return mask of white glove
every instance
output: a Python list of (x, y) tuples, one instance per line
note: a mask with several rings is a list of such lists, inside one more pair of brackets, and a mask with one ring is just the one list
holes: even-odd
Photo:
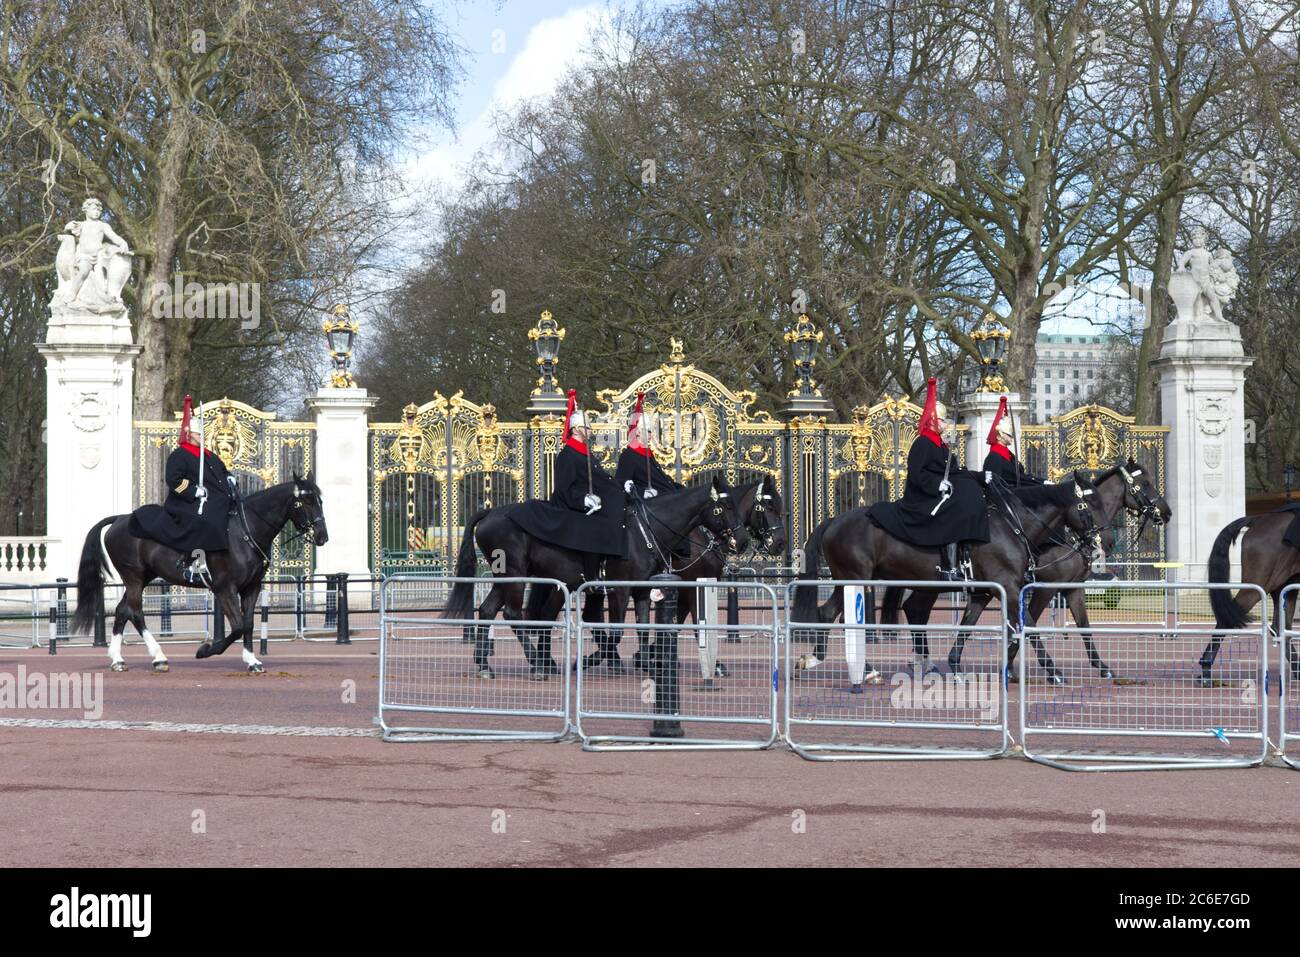
[(952, 489), (951, 483), (946, 480), (940, 481), (939, 488), (940, 494), (950, 494)]
[(993, 474), (990, 470), (986, 470), (983, 474), (984, 474), (984, 481), (986, 486), (991, 485), (993, 480)]
[(207, 489), (203, 486), (196, 486), (194, 494), (197, 499), (205, 499), (208, 495)]
[(630, 479), (625, 481), (624, 486), (625, 494), (630, 495), (634, 495), (634, 482)]
[(586, 506), (588, 515), (593, 514), (601, 509), (601, 499), (593, 493), (590, 493), (584, 497), (584, 506)]
[(647, 488), (643, 494), (643, 499), (650, 499), (657, 496), (659, 494), (657, 490), (653, 488)]
[(227, 480), (228, 484), (233, 488), (237, 485), (235, 477), (231, 475), (227, 475)]

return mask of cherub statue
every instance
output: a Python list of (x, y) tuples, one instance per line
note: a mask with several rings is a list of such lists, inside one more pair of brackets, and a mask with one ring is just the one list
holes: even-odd
[(106, 223), (100, 220), (104, 208), (98, 199), (90, 197), (82, 204), (85, 220), (68, 223), (56, 258), (56, 271), (60, 282), (53, 301), (61, 303), (83, 302), (91, 306), (121, 303), (121, 291), (130, 273), (132, 253), (127, 243)]
[(1214, 295), (1210, 302), (1215, 318), (1223, 320), (1222, 307), (1232, 300), (1235, 296), (1239, 282), (1239, 277), (1232, 260), (1231, 252), (1224, 246), (1217, 250), (1211, 263), (1210, 271)]

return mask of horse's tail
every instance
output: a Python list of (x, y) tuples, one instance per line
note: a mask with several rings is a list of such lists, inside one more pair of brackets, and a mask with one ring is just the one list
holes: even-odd
[[(1214, 542), (1208, 561), (1207, 578), (1210, 583), (1224, 583), (1230, 581), (1231, 569), (1229, 558), (1230, 548), (1239, 535), (1253, 520), (1253, 515), (1233, 521), (1221, 531)], [(1216, 617), (1216, 627), (1228, 629), (1244, 628), (1248, 622), (1248, 617), (1235, 600), (1231, 589), (1209, 589), (1210, 603)]]
[[(816, 527), (807, 541), (804, 550), (804, 567), (799, 573), (801, 578), (809, 580), (819, 579), (821, 572), (821, 556), (822, 542), (827, 527), (831, 519), (827, 518)], [(817, 613), (819, 590), (814, 584), (795, 587), (794, 602), (791, 612), (791, 620), (805, 622), (817, 622)]]
[(110, 516), (95, 524), (87, 534), (79, 563), (77, 582), (77, 604), (71, 628), (73, 634), (87, 634), (92, 630), (96, 616), (102, 608), (103, 603), (105, 559), (101, 545), (101, 530), (115, 521), (118, 516)]
[[(457, 560), (456, 577), (466, 579), (475, 577), (477, 569), (477, 558), (474, 534), (477, 525), (491, 510), (486, 508), (478, 511), (470, 518), (465, 528)], [(462, 580), (454, 585), (445, 611), (442, 617), (446, 619), (469, 619), (473, 612), (474, 583)]]

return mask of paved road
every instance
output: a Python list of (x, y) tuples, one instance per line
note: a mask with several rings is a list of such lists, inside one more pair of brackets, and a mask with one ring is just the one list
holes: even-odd
[[(106, 704), (98, 727), (34, 727), (14, 723), (80, 722), (73, 712), (0, 710), (0, 819), (6, 823), (0, 865), (650, 865), (971, 865), (1300, 866), (1300, 774), (1285, 769), (1080, 775), (1056, 771), (1021, 760), (830, 765), (809, 763), (782, 749), (762, 753), (590, 754), (574, 744), (384, 744), (372, 735), (378, 665), (373, 644), (311, 645), (273, 645), (264, 678), (244, 675), (235, 654), (198, 663), (178, 647), (170, 675), (149, 675), (134, 645), (128, 674), (104, 674)], [(0, 651), (0, 675), (26, 669), (106, 672), (100, 653), (67, 647), (54, 659), (37, 651)], [(166, 722), (153, 728), (201, 725), (207, 730), (113, 730), (112, 722)], [(345, 700), (348, 680), (356, 683), (356, 701)]]

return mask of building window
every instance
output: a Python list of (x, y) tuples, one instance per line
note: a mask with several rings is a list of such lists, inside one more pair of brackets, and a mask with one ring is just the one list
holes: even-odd
[(1048, 398), (1045, 402), (1045, 409), (1050, 411), (1052, 407), (1052, 400)]
[(1087, 369), (1087, 379), (1092, 380), (1094, 377), (1094, 369)]
[(1077, 368), (1073, 370), (1073, 378), (1075, 379), (1079, 379), (1080, 377), (1079, 371)]
[(1078, 384), (1073, 385), (1073, 394), (1077, 396), (1080, 392), (1080, 388)]

